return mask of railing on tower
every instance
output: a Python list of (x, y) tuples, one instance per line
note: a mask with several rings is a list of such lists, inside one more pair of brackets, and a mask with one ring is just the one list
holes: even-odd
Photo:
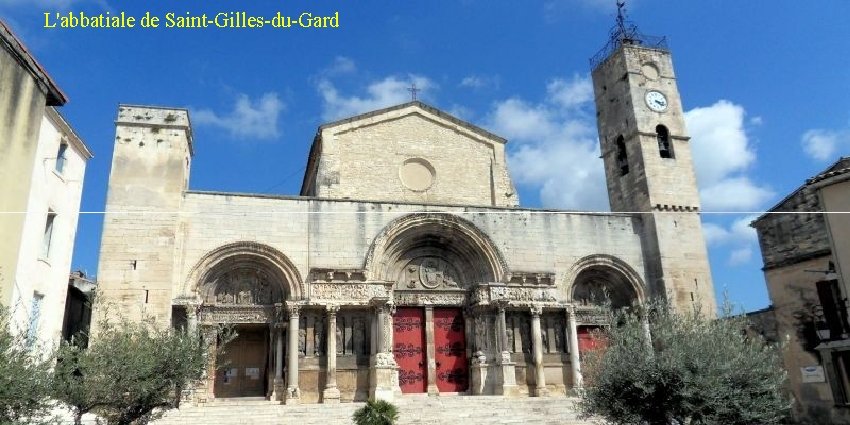
[(600, 65), (614, 52), (622, 45), (631, 45), (667, 51), (668, 49), (666, 37), (660, 36), (653, 36), (640, 33), (636, 25), (632, 22), (626, 19), (625, 8), (625, 1), (617, 1), (618, 13), (616, 23), (610, 31), (609, 39), (605, 46), (596, 53), (590, 60), (591, 70), (595, 69)]

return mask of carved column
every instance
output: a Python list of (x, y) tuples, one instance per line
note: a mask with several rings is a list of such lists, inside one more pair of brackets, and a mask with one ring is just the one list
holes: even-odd
[(287, 309), (289, 314), (288, 335), (289, 333), (287, 358), (288, 362), (287, 369), (288, 369), (286, 397), (285, 404), (298, 404), (300, 399), (300, 392), (298, 379), (299, 365), (299, 328), (300, 310), (301, 306), (296, 304), (287, 304)]
[(376, 342), (376, 352), (372, 360), (370, 371), (370, 398), (393, 401), (395, 393), (400, 392), (398, 381), (398, 368), (393, 356), (391, 342), (392, 328), (391, 317), (393, 305), (388, 303), (386, 299), (375, 302), (376, 316), (374, 329), (375, 333), (374, 338)]
[(547, 395), (545, 380), (545, 371), (543, 361), (543, 354), (542, 339), (541, 322), (542, 306), (531, 306), (532, 322), (532, 346), (533, 360), (536, 374), (534, 396), (541, 397)]
[(336, 305), (326, 305), (327, 319), (327, 324), (326, 328), (327, 332), (326, 354), (327, 358), (326, 383), (322, 398), (324, 403), (340, 403), (340, 392), (337, 387), (336, 364), (336, 359), (337, 352), (336, 343), (336, 328), (337, 322), (336, 317), (340, 307)]
[(435, 353), (434, 322), (432, 305), (425, 307), (425, 325), (426, 347), (427, 379), (427, 394), (432, 395), (439, 395), (439, 391), (436, 384), (437, 382), (437, 371), (438, 365), (436, 364)]
[(516, 383), (516, 377), (515, 364), (512, 360), (511, 355), (511, 348), (507, 336), (506, 306), (503, 302), (496, 305), (498, 310), (497, 319), (498, 342), (500, 351), (500, 357), (499, 362), (501, 369), (501, 383), (500, 394), (507, 396), (514, 396), (518, 395), (518, 389)]
[(569, 306), (566, 311), (568, 320), (569, 338), (569, 351), (571, 366), (571, 370), (573, 378), (573, 390), (579, 390), (582, 386), (583, 382), (580, 366), (579, 343), (578, 345), (577, 327), (575, 313), (575, 309), (573, 306)]

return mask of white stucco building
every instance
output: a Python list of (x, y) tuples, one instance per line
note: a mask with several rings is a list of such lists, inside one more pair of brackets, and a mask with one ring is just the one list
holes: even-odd
[(0, 304), (11, 309), (17, 329), (27, 334), (28, 344), (55, 344), (61, 336), (67, 288), (79, 212), (86, 163), (93, 155), (56, 108), (66, 102), (65, 96), (23, 45), (5, 25), (0, 22), (0, 37), (3, 47), (0, 51), (0, 167), (0, 258)]

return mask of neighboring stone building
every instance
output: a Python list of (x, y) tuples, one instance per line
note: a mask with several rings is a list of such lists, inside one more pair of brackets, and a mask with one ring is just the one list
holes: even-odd
[(106, 301), (131, 318), (149, 317), (162, 326), (185, 325), (212, 331), (217, 323), (234, 323), (241, 334), (228, 348), (229, 366), (212, 372), (193, 392), (196, 403), (222, 397), (260, 396), (289, 403), (340, 402), (375, 397), (389, 399), (400, 393), (537, 395), (563, 394), (580, 385), (580, 351), (593, 343), (587, 336), (599, 319), (593, 306), (609, 299), (615, 307), (626, 307), (653, 297), (667, 297), (676, 308), (715, 312), (713, 288), (699, 217), (699, 199), (671, 56), (662, 43), (617, 29), (607, 47), (592, 61), (601, 146), (612, 210), (611, 214), (522, 209), (506, 165), (505, 139), (416, 100), (320, 126), (312, 145), (300, 196), (285, 196), (193, 191), (188, 186), (191, 161), (196, 147), (187, 110), (129, 105), (119, 106), (98, 276), (99, 296), (94, 315)]
[(0, 126), (0, 209), (3, 213), (0, 221), (0, 304), (12, 309), (18, 329), (27, 333), (31, 343), (56, 343), (61, 336), (65, 299), (86, 163), (93, 155), (55, 108), (67, 102), (65, 96), (43, 69), (4, 23), (0, 21)]
[(850, 158), (842, 158), (826, 170), (797, 189), (751, 224), (758, 233), (764, 264), (763, 268), (772, 305), (772, 313), (778, 339), (788, 347), (783, 352), (783, 360), (789, 376), (789, 387), (795, 399), (795, 414), (824, 423), (850, 423), (850, 417), (845, 406), (850, 406), (850, 385), (848, 378), (850, 363), (850, 348), (846, 281), (835, 265), (843, 266), (843, 270), (850, 270), (846, 239), (850, 234), (850, 225), (847, 214), (833, 213), (850, 211), (850, 186), (847, 182)]
[(68, 289), (65, 306), (62, 333), (63, 338), (67, 341), (73, 341), (83, 346), (87, 346), (89, 329), (90, 329), (92, 306), (96, 289), (96, 282), (86, 276), (84, 272), (79, 270), (71, 273), (68, 284)]

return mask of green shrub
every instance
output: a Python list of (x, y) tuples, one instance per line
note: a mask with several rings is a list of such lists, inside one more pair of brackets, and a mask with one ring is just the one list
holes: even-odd
[(398, 410), (396, 406), (389, 402), (382, 400), (368, 400), (366, 405), (357, 410), (353, 415), (353, 419), (356, 425), (393, 425), (398, 419)]

